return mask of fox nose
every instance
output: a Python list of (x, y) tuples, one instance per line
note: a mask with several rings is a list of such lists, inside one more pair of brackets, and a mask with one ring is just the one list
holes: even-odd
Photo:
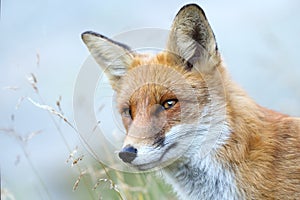
[(130, 163), (136, 158), (137, 154), (137, 149), (132, 146), (128, 146), (124, 147), (119, 153), (119, 156), (124, 162), (129, 163)]

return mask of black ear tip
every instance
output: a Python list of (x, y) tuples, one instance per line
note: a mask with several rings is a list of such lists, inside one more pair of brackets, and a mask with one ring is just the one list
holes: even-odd
[(81, 34), (81, 39), (84, 40), (85, 40), (85, 38), (88, 33), (88, 31), (84, 32)]
[(92, 36), (100, 38), (103, 40), (109, 41), (110, 42), (114, 44), (122, 47), (123, 48), (129, 50), (127, 51), (131, 51), (130, 47), (129, 47), (126, 45), (115, 41), (101, 34), (91, 31), (86, 31), (82, 33), (81, 36), (82, 40), (84, 41), (88, 41), (89, 36)]
[(182, 7), (181, 10), (185, 9), (189, 7), (196, 7), (197, 9), (201, 9), (202, 11), (202, 9), (198, 4), (194, 3), (189, 3), (191, 4), (187, 4)]
[(81, 39), (85, 41), (86, 38), (90, 35), (94, 35), (94, 32), (90, 31), (86, 31), (81, 34)]
[(205, 18), (206, 20), (206, 16), (204, 11), (198, 4), (192, 3), (190, 4), (188, 4), (182, 7), (178, 12), (176, 16), (180, 14), (180, 13), (189, 9), (195, 9), (201, 12), (202, 14)]
[(106, 37), (98, 33), (91, 31), (86, 31), (82, 33), (81, 36), (82, 39), (87, 36), (90, 35), (98, 37), (108, 39)]

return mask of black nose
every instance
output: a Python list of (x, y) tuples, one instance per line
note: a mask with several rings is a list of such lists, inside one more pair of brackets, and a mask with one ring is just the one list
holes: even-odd
[(124, 162), (129, 163), (130, 163), (136, 158), (137, 154), (137, 149), (131, 146), (127, 146), (125, 147), (119, 152), (119, 156)]

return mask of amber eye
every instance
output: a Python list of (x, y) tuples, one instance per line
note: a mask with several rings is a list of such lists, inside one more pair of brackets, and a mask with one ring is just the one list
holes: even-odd
[(125, 118), (126, 117), (132, 118), (131, 113), (131, 109), (129, 108), (124, 108), (122, 112), (122, 114)]
[(177, 99), (170, 99), (165, 101), (164, 101), (162, 105), (165, 110), (172, 108), (178, 101)]

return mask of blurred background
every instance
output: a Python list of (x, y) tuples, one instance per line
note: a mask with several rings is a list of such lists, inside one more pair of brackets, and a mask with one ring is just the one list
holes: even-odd
[[(111, 37), (123, 32), (146, 27), (168, 29), (179, 9), (190, 1), (119, 1), (115, 0), (107, 1), (40, 1), (35, 0), (19, 1), (1, 1), (0, 36), (0, 142), (1, 198), (9, 199), (119, 199), (120, 195), (125, 199), (174, 199), (169, 187), (164, 186), (161, 182), (150, 174), (136, 175), (134, 180), (129, 174), (121, 174), (107, 168), (110, 177), (108, 177), (100, 163), (93, 159), (88, 150), (83, 146), (75, 127), (73, 112), (73, 92), (77, 76), (89, 53), (79, 35), (86, 30), (92, 30)], [(210, 1), (194, 1), (204, 9), (216, 36), (220, 50), (234, 80), (240, 85), (260, 104), (266, 107), (295, 116), (300, 116), (300, 59), (299, 55), (300, 39), (300, 0), (256, 0), (245, 2), (231, 0), (224, 2), (212, 0)], [(99, 110), (111, 105), (99, 104)], [(103, 126), (112, 127), (107, 121)], [(105, 178), (110, 178), (115, 182), (106, 181)], [(113, 187), (116, 183), (118, 188)]]

